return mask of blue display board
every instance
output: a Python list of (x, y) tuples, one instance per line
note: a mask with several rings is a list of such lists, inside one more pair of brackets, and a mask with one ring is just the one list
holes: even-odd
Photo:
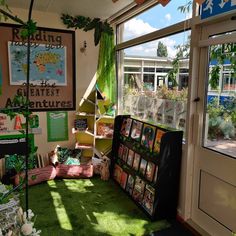
[(205, 0), (202, 5), (201, 10), (201, 19), (204, 19), (217, 15), (230, 11), (235, 10), (236, 8), (236, 0)]

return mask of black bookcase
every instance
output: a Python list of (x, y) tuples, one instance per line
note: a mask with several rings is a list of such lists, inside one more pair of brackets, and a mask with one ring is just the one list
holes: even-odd
[(115, 117), (114, 133), (111, 160), (111, 173), (113, 178), (144, 212), (152, 219), (170, 219), (176, 217), (178, 199), (182, 145), (183, 132), (169, 129), (162, 126), (158, 126), (154, 125), (134, 119), (127, 115)]

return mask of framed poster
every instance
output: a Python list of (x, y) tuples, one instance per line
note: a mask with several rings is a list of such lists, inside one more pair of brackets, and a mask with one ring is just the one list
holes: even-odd
[[(30, 110), (32, 111), (75, 110), (75, 31), (53, 29), (38, 27), (36, 33), (30, 37), (30, 86), (29, 90)], [(12, 99), (16, 94), (26, 95), (27, 61), (27, 42), (21, 37), (20, 32), (21, 30), (18, 25), (8, 24), (0, 24), (0, 44), (2, 71), (2, 93), (0, 103), (0, 108), (4, 108), (8, 106), (14, 106)]]
[[(30, 61), (30, 84), (40, 86), (43, 80), (47, 77), (47, 84), (55, 84), (55, 86), (67, 86), (66, 73), (66, 46), (50, 47), (46, 44), (36, 44), (31, 52)], [(10, 79), (10, 85), (21, 85), (26, 82), (26, 76), (27, 68), (26, 64), (27, 58), (26, 56), (27, 52), (27, 47), (23, 46), (16, 42), (9, 41), (8, 44), (9, 71)]]
[(59, 112), (47, 112), (47, 136), (48, 142), (63, 141), (69, 140), (68, 139), (68, 116), (67, 112), (63, 112), (57, 111)]

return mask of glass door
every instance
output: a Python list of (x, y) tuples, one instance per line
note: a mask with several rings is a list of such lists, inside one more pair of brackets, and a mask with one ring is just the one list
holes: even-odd
[(194, 152), (194, 168), (193, 191), (192, 220), (196, 223), (211, 235), (217, 236), (232, 235), (236, 230), (236, 95), (235, 91), (236, 83), (236, 23), (230, 20), (202, 27), (201, 30), (202, 35), (199, 43), (200, 51), (200, 58), (198, 82), (198, 96), (200, 99), (197, 105), (195, 119), (194, 119), (196, 130), (194, 130), (196, 137)]

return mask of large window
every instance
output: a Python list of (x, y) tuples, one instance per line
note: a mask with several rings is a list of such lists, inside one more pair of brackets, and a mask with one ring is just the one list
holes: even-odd
[[(185, 129), (186, 119), (187, 95), (187, 91), (189, 79), (189, 39), (190, 31), (183, 31), (185, 32), (179, 33), (146, 43), (124, 49), (119, 52), (122, 56), (120, 62), (120, 71), (123, 72), (119, 74), (119, 90), (120, 97), (119, 102), (119, 114), (130, 114), (139, 119), (144, 120), (158, 124), (163, 124), (167, 126), (183, 130)], [(161, 43), (162, 46), (157, 47)]]

